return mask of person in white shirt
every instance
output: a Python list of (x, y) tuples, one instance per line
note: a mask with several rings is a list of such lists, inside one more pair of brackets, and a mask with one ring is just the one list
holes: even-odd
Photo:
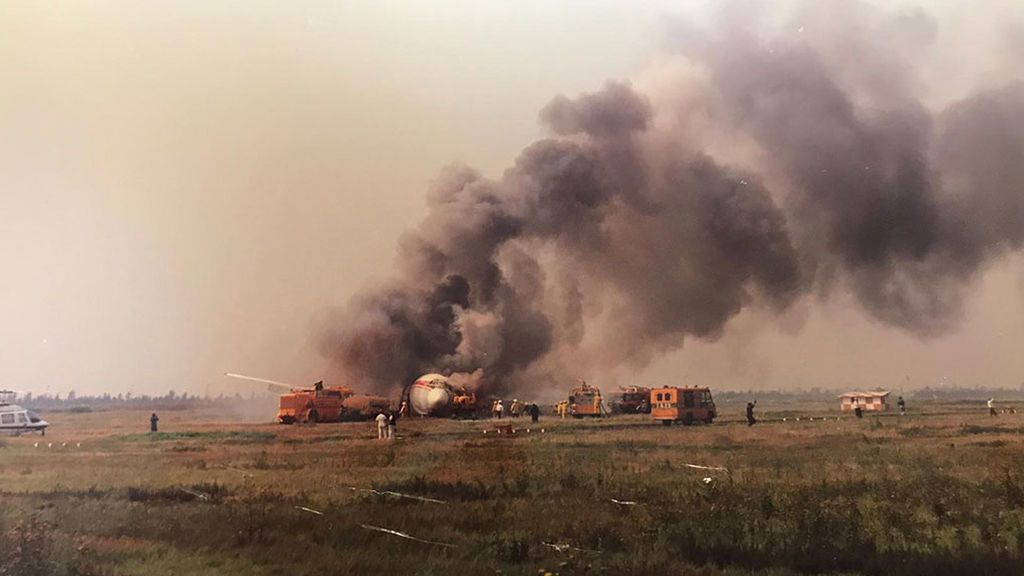
[(388, 417), (382, 412), (381, 412), (376, 416), (375, 421), (377, 425), (378, 433), (378, 439), (385, 439), (388, 437), (389, 429)]
[(994, 398), (990, 397), (987, 401), (987, 407), (989, 408), (990, 416), (997, 416), (997, 413), (994, 407)]

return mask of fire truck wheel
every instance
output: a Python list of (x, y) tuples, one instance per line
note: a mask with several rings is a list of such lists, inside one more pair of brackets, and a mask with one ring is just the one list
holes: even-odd
[(712, 424), (713, 420), (713, 415), (709, 413), (705, 418), (704, 422), (709, 425)]
[(318, 414), (315, 410), (310, 412), (309, 412), (307, 416), (307, 423), (313, 424), (317, 423), (318, 419)]
[(667, 426), (671, 426), (672, 422), (672, 420), (662, 420), (663, 425)]

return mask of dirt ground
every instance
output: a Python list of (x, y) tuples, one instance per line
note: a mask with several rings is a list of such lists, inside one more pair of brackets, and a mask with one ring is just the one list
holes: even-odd
[(719, 406), (725, 416), (712, 425), (664, 427), (638, 415), (575, 422), (546, 416), (536, 425), (518, 418), (514, 436), (496, 434), (494, 421), (400, 420), (398, 439), (379, 442), (371, 422), (293, 426), (241, 421), (210, 409), (161, 412), (160, 434), (148, 434), (149, 411), (48, 412), (48, 434), (0, 439), (0, 574), (497, 574), (741, 574), (846, 573), (885, 574), (962, 573), (1017, 574), (1024, 549), (1024, 413), (989, 417), (982, 403), (912, 405), (910, 415), (868, 415), (861, 421), (825, 405), (759, 406), (760, 423), (750, 428), (742, 420), (742, 405)]

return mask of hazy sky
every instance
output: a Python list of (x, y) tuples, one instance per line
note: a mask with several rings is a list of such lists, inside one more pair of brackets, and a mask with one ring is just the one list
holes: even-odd
[[(293, 382), (310, 382), (327, 372), (310, 327), (327, 308), (343, 304), (367, 280), (388, 275), (398, 236), (425, 215), (424, 192), (441, 167), (458, 160), (498, 176), (523, 146), (542, 135), (536, 114), (554, 95), (596, 90), (609, 78), (651, 81), (671, 18), (703, 19), (709, 11), (703, 2), (150, 2), (41, 3), (12, 1), (0, 6), (0, 388), (46, 391), (161, 393), (170, 388), (195, 392), (245, 389), (220, 375), (229, 370)], [(947, 335), (923, 341), (867, 319), (848, 298), (805, 299), (781, 318), (744, 312), (714, 344), (692, 340), (640, 373), (608, 374), (606, 384), (701, 382), (725, 388), (920, 386), (945, 380), (966, 385), (1018, 386), (1024, 383), (1024, 260), (1019, 254), (996, 262), (974, 286), (961, 327)], [(961, 57), (935, 68), (955, 79), (973, 60)]]

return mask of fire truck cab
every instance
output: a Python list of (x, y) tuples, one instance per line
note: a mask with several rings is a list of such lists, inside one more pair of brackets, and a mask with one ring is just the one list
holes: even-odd
[(651, 414), (653, 419), (662, 421), (664, 425), (668, 426), (675, 422), (682, 422), (685, 426), (698, 422), (711, 423), (717, 414), (715, 405), (709, 388), (690, 388), (664, 387), (652, 389), (650, 393)]
[(304, 389), (296, 389), (281, 395), (277, 417), (279, 422), (286, 424), (301, 422), (315, 423), (320, 422), (335, 422), (340, 421), (344, 410), (344, 400), (354, 394), (348, 388), (333, 387), (320, 390)]
[(579, 385), (573, 388), (568, 398), (569, 411), (574, 418), (593, 417), (599, 418), (603, 416), (604, 408), (600, 390), (581, 381)]

